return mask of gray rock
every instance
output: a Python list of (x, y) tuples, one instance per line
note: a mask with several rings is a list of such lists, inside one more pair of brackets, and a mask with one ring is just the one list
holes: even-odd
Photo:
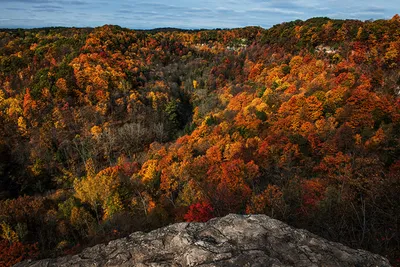
[(14, 266), (21, 267), (83, 266), (125, 266), (150, 267), (173, 266), (179, 267), (200, 266), (204, 267), (221, 266), (251, 266), (255, 267), (268, 266), (274, 267), (283, 266), (302, 266), (307, 267), (320, 266), (329, 267), (338, 266), (343, 267), (350, 266), (359, 267), (363, 266), (378, 267), (390, 266), (388, 260), (380, 256), (366, 251), (351, 249), (341, 244), (328, 241), (307, 231), (293, 228), (280, 221), (261, 215), (229, 215), (222, 218), (215, 218), (206, 223), (179, 223), (147, 233), (137, 232), (128, 237), (112, 241), (106, 245), (102, 244), (86, 249), (81, 253), (77, 255), (31, 262), (27, 261), (20, 263)]

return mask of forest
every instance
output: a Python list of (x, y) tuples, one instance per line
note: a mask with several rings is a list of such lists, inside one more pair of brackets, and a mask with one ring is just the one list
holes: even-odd
[(279, 24), (269, 29), (250, 27), (234, 29), (200, 30), (161, 29), (149, 31), (132, 30), (110, 25), (94, 28), (0, 29), (0, 266), (10, 266), (23, 260), (74, 254), (89, 246), (125, 236), (135, 231), (147, 231), (176, 222), (204, 221), (230, 213), (247, 214), (265, 214), (333, 241), (341, 242), (353, 248), (362, 248), (388, 257), (394, 266), (400, 265), (400, 17), (396, 15), (390, 20), (365, 21), (316, 18)]

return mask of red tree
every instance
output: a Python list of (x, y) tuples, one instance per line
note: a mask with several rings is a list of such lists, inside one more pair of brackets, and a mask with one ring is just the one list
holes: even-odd
[(205, 222), (213, 218), (213, 211), (214, 211), (212, 207), (209, 203), (205, 202), (200, 202), (193, 204), (189, 207), (189, 211), (185, 214), (184, 219), (188, 222)]

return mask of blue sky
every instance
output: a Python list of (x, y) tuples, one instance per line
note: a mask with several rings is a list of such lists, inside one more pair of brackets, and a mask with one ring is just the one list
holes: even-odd
[(332, 18), (351, 18), (363, 20), (373, 19), (390, 18), (395, 14), (400, 12), (400, 0), (266, 0), (204, 0), (200, 1), (188, 0), (127, 0), (112, 0), (108, 1), (98, 0), (0, 0), (0, 28), (60, 26), (93, 27), (108, 24), (113, 24), (135, 29), (147, 29), (161, 27), (175, 27), (188, 29), (207, 28), (229, 28), (253, 25), (268, 28), (278, 23), (300, 19), (304, 20), (316, 16), (326, 16)]

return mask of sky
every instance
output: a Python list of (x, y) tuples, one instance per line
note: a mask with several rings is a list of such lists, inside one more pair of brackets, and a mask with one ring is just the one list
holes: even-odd
[(200, 1), (184, 0), (93, 0), (0, 0), (0, 28), (29, 28), (55, 26), (93, 27), (111, 24), (134, 29), (149, 29), (161, 27), (174, 27), (186, 29), (215, 28), (231, 28), (249, 26), (259, 26), (267, 28), (280, 23), (298, 19), (305, 20), (312, 17), (326, 17), (342, 19), (357, 19), (361, 20), (378, 19), (387, 19), (400, 12), (400, 0), (223, 0), (204, 0)]

